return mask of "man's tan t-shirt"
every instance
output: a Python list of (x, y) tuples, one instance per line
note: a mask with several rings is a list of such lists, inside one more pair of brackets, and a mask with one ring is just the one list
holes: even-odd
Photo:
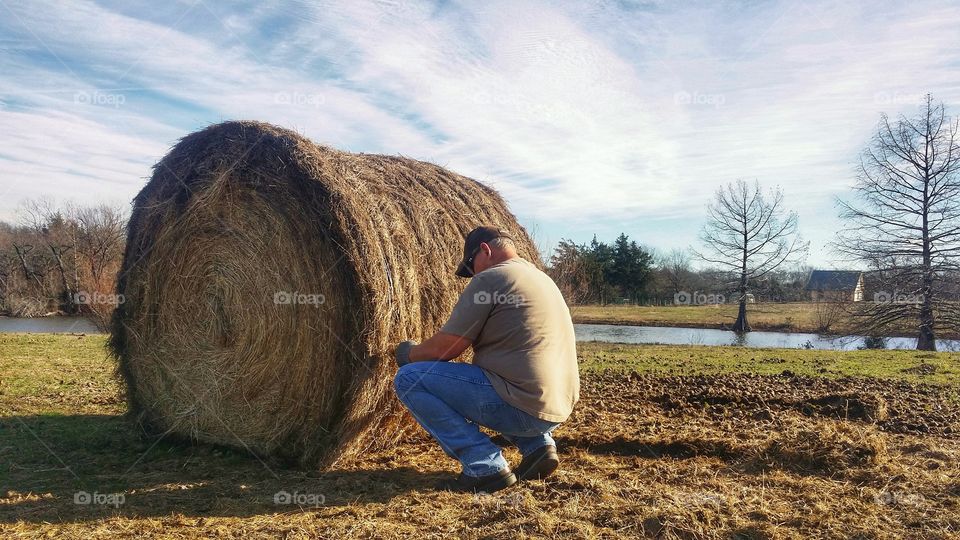
[(473, 364), (484, 369), (495, 390), (508, 403), (534, 416), (552, 422), (562, 422), (567, 419), (579, 397), (579, 378), (574, 331), (569, 310), (559, 290), (551, 278), (523, 258), (515, 257), (474, 275), (461, 296), (441, 332), (467, 338), (473, 341), (474, 357)]

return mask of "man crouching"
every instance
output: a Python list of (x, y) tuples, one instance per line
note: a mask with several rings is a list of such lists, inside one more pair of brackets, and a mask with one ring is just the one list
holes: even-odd
[[(400, 367), (394, 381), (397, 395), (420, 425), (435, 438), (446, 454), (460, 461), (463, 470), (457, 478), (446, 481), (441, 487), (448, 490), (493, 492), (523, 480), (544, 478), (558, 467), (559, 461), (551, 431), (568, 418), (579, 397), (579, 378), (574, 332), (569, 309), (552, 279), (518, 254), (511, 238), (495, 227), (477, 227), (466, 236), (463, 258), (455, 275), (472, 278), (440, 331), (420, 345), (408, 340), (397, 347), (396, 358)], [(479, 425), (494, 430), (518, 447), (524, 458), (512, 472), (499, 447), (480, 431)], [(474, 355), (473, 363), (450, 362), (472, 344)]]

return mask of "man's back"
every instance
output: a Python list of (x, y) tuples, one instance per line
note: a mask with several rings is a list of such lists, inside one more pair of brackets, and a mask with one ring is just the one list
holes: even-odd
[(558, 288), (550, 278), (526, 260), (515, 257), (489, 268), (474, 276), (461, 297), (450, 318), (441, 331), (473, 340), (474, 365), (483, 368), (498, 394), (508, 403), (541, 419), (557, 422), (566, 420), (579, 398), (579, 379), (574, 331), (569, 311)]

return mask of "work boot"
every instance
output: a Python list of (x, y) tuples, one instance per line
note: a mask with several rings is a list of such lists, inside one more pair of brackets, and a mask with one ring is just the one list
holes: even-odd
[(516, 477), (520, 481), (541, 479), (545, 478), (555, 471), (559, 464), (559, 459), (556, 451), (556, 447), (552, 445), (547, 445), (536, 450), (527, 456), (523, 457), (521, 463), (516, 467), (515, 472)]
[(507, 467), (495, 473), (479, 477), (473, 477), (462, 473), (455, 479), (450, 479), (442, 481), (437, 487), (442, 490), (460, 492), (481, 492), (492, 493), (510, 486), (517, 482), (517, 478), (513, 472)]

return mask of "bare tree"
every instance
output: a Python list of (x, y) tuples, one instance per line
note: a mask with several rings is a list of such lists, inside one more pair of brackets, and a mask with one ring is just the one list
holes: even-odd
[(97, 291), (104, 291), (105, 278), (109, 277), (112, 285), (112, 276), (105, 276), (120, 259), (123, 255), (125, 216), (121, 209), (103, 204), (98, 206), (73, 208), (70, 216), (76, 224), (76, 249), (81, 263), (89, 274), (92, 285)]
[(13, 241), (12, 245), (19, 261), (25, 277), (30, 280), (36, 283), (38, 290), (42, 290), (44, 286), (43, 281), (44, 274), (41, 271), (35, 270), (28, 257), (35, 247), (31, 244), (27, 243), (18, 238)]
[(55, 311), (93, 316), (98, 323), (106, 320), (115, 306), (113, 293), (115, 277), (122, 259), (126, 216), (121, 206), (102, 205), (82, 208), (68, 203), (58, 205), (50, 197), (24, 201), (18, 210), (20, 224), (16, 226), (0, 222), (0, 312), (23, 316), (33, 316)]
[(590, 298), (590, 284), (589, 273), (581, 246), (568, 239), (561, 239), (551, 257), (548, 272), (551, 277), (556, 283), (569, 304), (582, 304)]
[(0, 314), (19, 314), (19, 310), (15, 309), (12, 300), (24, 289), (35, 285), (39, 291), (43, 286), (42, 277), (33, 272), (33, 268), (28, 259), (29, 253), (18, 230), (13, 225), (0, 221)]
[(3, 248), (10, 265), (7, 291), (5, 295), (3, 310), (15, 316), (34, 316), (48, 312), (50, 293), (59, 287), (49, 285), (52, 263), (50, 257), (42, 247), (43, 242), (34, 230), (26, 227), (8, 227), (9, 235), (5, 235)]
[(62, 290), (62, 301), (69, 313), (75, 313), (79, 307), (76, 302), (76, 293), (78, 289), (78, 278), (75, 265), (66, 259), (68, 253), (75, 250), (75, 224), (60, 210), (52, 199), (46, 198), (24, 201), (21, 210), (21, 220), (23, 224), (31, 229), (41, 240), (51, 256), (60, 279), (60, 286)]
[(677, 294), (687, 289), (690, 282), (692, 273), (691, 268), (691, 258), (689, 252), (685, 250), (675, 248), (662, 257), (661, 262), (661, 271), (670, 289), (670, 294)]
[[(96, 298), (102, 295), (111, 295), (115, 286), (115, 279), (121, 263), (125, 241), (124, 229), (126, 220), (124, 212), (120, 208), (107, 205), (72, 208), (71, 217), (75, 224), (76, 265), (82, 290)], [(116, 307), (116, 303), (92, 301), (87, 303), (84, 311), (89, 313), (99, 327), (106, 328)]]
[(783, 196), (780, 190), (772, 190), (766, 198), (762, 192), (757, 181), (751, 186), (742, 179), (719, 189), (716, 193), (714, 201), (708, 205), (708, 220), (701, 233), (704, 251), (693, 251), (697, 257), (728, 272), (736, 278), (739, 308), (737, 318), (732, 329), (737, 333), (750, 331), (746, 308), (749, 283), (758, 280), (785, 263), (792, 263), (805, 256), (809, 244), (800, 240), (797, 228), (797, 216), (795, 212), (786, 212), (783, 207)]
[(866, 335), (883, 335), (912, 319), (917, 322), (917, 350), (936, 350), (936, 333), (941, 330), (956, 331), (960, 318), (956, 302), (949, 301), (944, 292), (948, 275), (957, 270), (960, 256), (960, 149), (958, 145), (958, 122), (947, 115), (943, 104), (936, 104), (929, 94), (915, 118), (901, 117), (893, 122), (883, 114), (876, 134), (861, 156), (857, 180), (854, 189), (856, 202), (839, 201), (841, 216), (847, 224), (835, 244), (841, 254), (872, 267), (880, 284), (880, 292), (875, 295), (875, 301), (859, 310), (856, 317)]
[(838, 323), (845, 322), (847, 318), (846, 302), (839, 297), (828, 296), (826, 297), (818, 297), (814, 302), (814, 315), (817, 326), (817, 332), (821, 334), (827, 334), (835, 330)]

